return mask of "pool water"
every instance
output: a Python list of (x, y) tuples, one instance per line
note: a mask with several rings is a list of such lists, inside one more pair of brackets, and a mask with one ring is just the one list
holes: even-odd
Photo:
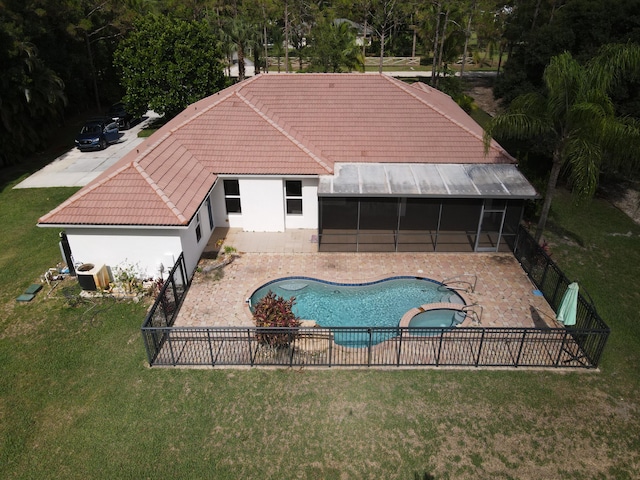
[(409, 328), (422, 328), (433, 327), (448, 328), (460, 324), (465, 318), (465, 313), (459, 310), (448, 309), (444, 308), (437, 308), (432, 310), (428, 310), (415, 315), (409, 322)]
[[(337, 327), (394, 327), (387, 333), (377, 333), (373, 343), (378, 343), (397, 334), (396, 328), (403, 315), (411, 309), (424, 304), (438, 302), (450, 302), (463, 303), (458, 294), (434, 280), (414, 277), (394, 277), (376, 282), (360, 284), (342, 284), (303, 277), (290, 277), (270, 282), (254, 292), (250, 299), (251, 305), (255, 304), (270, 291), (287, 299), (295, 295), (296, 301), (293, 307), (294, 314), (302, 319), (314, 320), (322, 327), (330, 328)], [(353, 333), (342, 333), (335, 331), (335, 342), (347, 344), (346, 336), (353, 337)], [(352, 344), (358, 341), (349, 341), (350, 346), (364, 346)]]

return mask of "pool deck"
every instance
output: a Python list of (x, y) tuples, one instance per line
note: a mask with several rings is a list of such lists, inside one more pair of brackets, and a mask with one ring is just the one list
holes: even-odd
[[(284, 276), (305, 276), (336, 282), (355, 283), (373, 281), (392, 276), (404, 275), (425, 277), (440, 281), (456, 276), (469, 274), (478, 276), (475, 293), (462, 293), (468, 302), (483, 305), (482, 327), (558, 327), (554, 313), (543, 297), (534, 294), (535, 287), (512, 255), (505, 253), (317, 253), (317, 232), (313, 230), (299, 230), (283, 233), (250, 233), (231, 229), (221, 231), (211, 239), (205, 252), (210, 251), (218, 238), (224, 238), (224, 244), (236, 247), (240, 254), (219, 273), (196, 273), (174, 326), (254, 326), (246, 301), (253, 291), (268, 281)], [(210, 262), (204, 253), (200, 265), (205, 266)]]

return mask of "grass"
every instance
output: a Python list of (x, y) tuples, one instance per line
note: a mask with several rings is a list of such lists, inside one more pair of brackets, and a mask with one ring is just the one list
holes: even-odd
[(0, 216), (4, 234), (0, 238), (0, 302), (4, 314), (0, 320), (0, 479), (60, 478), (71, 479), (210, 478), (321, 478), (450, 479), (507, 478), (635, 479), (640, 461), (639, 379), (640, 337), (637, 309), (640, 299), (637, 277), (640, 251), (640, 228), (602, 199), (576, 208), (565, 194), (557, 196), (548, 235), (554, 257), (570, 276), (586, 287), (612, 331), (600, 372), (555, 372), (528, 370), (427, 370), (149, 369), (139, 330), (147, 305), (105, 300), (90, 311), (91, 303), (70, 306), (61, 287), (50, 291), (46, 286), (31, 303), (18, 304), (14, 298), (60, 260), (56, 230), (36, 228), (37, 218), (69, 196), (74, 189), (16, 190), (5, 188), (0, 194)]
[(468, 113), (481, 127), (485, 128), (491, 120), (492, 116), (480, 108), (474, 108)]

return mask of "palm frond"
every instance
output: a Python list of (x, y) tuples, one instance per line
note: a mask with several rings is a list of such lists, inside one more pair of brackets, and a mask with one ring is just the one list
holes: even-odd
[(602, 127), (602, 123), (609, 119), (614, 119), (613, 115), (608, 110), (608, 106), (596, 103), (586, 102), (582, 102), (573, 105), (568, 114), (567, 121), (570, 130), (578, 129), (583, 130), (590, 130), (590, 135), (595, 135), (600, 137)]
[(625, 44), (608, 44), (601, 47), (597, 56), (593, 58), (589, 65), (592, 83), (597, 89), (607, 92), (623, 78), (632, 73), (636, 74), (640, 72), (640, 44), (629, 42)]
[(640, 157), (638, 153), (640, 150), (640, 121), (630, 117), (623, 118), (607, 119), (602, 125), (601, 141), (608, 155), (608, 162), (615, 168), (623, 168), (629, 172), (635, 172), (640, 171)]
[(587, 198), (592, 197), (596, 190), (600, 173), (600, 167), (602, 160), (602, 150), (598, 142), (588, 137), (582, 135), (578, 135), (570, 138), (566, 143), (563, 154), (565, 161), (564, 168), (568, 168), (570, 173), (569, 177), (572, 187), (572, 191), (579, 197)]
[(530, 138), (553, 131), (552, 125), (550, 125), (547, 117), (535, 117), (522, 113), (514, 113), (509, 112), (495, 116), (488, 126), (483, 137), (485, 149), (485, 153), (488, 151), (492, 138), (496, 136), (505, 138), (524, 139)]

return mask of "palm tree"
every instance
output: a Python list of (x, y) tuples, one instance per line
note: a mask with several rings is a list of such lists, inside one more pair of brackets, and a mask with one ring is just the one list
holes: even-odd
[(350, 72), (354, 70), (363, 71), (364, 67), (364, 60), (361, 55), (361, 51), (356, 42), (356, 33), (346, 21), (337, 25), (332, 21), (325, 18), (320, 21), (313, 27), (310, 39), (311, 45), (309, 49), (310, 64), (309, 68), (311, 71), (330, 72), (337, 73), (345, 70)]
[(549, 214), (551, 203), (561, 170), (565, 167), (574, 193), (590, 199), (595, 192), (603, 162), (638, 162), (630, 152), (639, 145), (640, 134), (639, 125), (631, 119), (616, 117), (614, 107), (608, 93), (613, 85), (627, 73), (636, 72), (640, 69), (640, 46), (634, 44), (605, 46), (593, 60), (583, 67), (567, 52), (553, 57), (544, 72), (543, 78), (545, 89), (543, 93), (531, 93), (519, 96), (513, 101), (506, 112), (493, 118), (485, 132), (485, 146), (487, 150), (492, 137), (523, 139), (538, 139), (551, 150), (552, 163), (538, 225), (535, 234), (536, 241), (540, 241)]

